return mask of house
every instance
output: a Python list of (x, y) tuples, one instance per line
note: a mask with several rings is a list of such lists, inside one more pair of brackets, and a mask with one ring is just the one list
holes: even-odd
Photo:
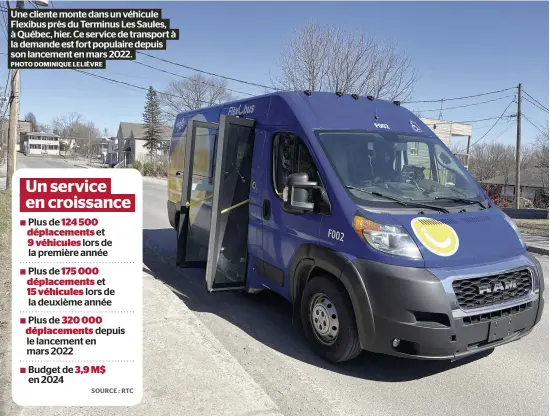
[[(19, 120), (18, 125), (19, 137), (16, 144), (20, 143), (21, 139), (24, 139), (26, 133), (33, 132), (34, 127), (31, 121)], [(9, 131), (9, 119), (5, 118), (0, 121), (1, 127), (0, 133), (3, 139), (3, 141), (7, 140), (8, 135)]]
[[(420, 118), (422, 122), (426, 124), (445, 144), (450, 149), (451, 149), (453, 137), (467, 137), (470, 142), (473, 128), (471, 124), (441, 120), (434, 119)], [(468, 169), (468, 156), (466, 153), (466, 146), (464, 146), (464, 152), (456, 153), (455, 154), (464, 166)]]
[[(548, 198), (547, 192), (548, 186), (548, 174), (540, 169), (534, 169), (527, 171), (520, 172), (521, 197), (530, 200), (536, 204), (539, 200)], [(490, 179), (482, 181), (481, 183), (486, 186), (497, 187), (497, 192), (500, 197), (511, 201), (515, 199), (516, 191), (515, 193), (516, 176), (515, 171), (506, 177), (503, 174)]]
[(60, 155), (60, 136), (53, 134), (42, 132), (30, 132), (25, 134), (24, 138), (20, 142), (19, 146), (21, 152), (27, 155)]
[[(132, 164), (136, 161), (145, 161), (149, 155), (149, 150), (144, 146), (146, 142), (143, 137), (144, 137), (145, 129), (143, 123), (135, 123), (121, 122), (117, 133), (118, 151), (118, 159), (119, 163), (124, 161), (126, 165)], [(172, 127), (168, 126), (162, 126), (161, 139), (165, 144), (169, 144), (172, 134)], [(166, 156), (168, 152), (169, 146), (163, 146), (154, 153), (158, 156)]]
[[(7, 149), (8, 136), (9, 132), (9, 118), (0, 119), (0, 154), (2, 154), (2, 151)], [(19, 137), (17, 137), (16, 145), (16, 149), (21, 147), (21, 142), (24, 140), (26, 133), (33, 132), (34, 128), (32, 122), (23, 120), (19, 120), (18, 125)]]
[(101, 137), (99, 144), (99, 154), (101, 158), (103, 164), (107, 164), (113, 166), (117, 164), (118, 158), (118, 145), (116, 137)]
[(60, 150), (63, 154), (70, 153), (74, 153), (77, 146), (76, 142), (76, 138), (71, 138), (68, 137), (64, 138), (60, 138)]

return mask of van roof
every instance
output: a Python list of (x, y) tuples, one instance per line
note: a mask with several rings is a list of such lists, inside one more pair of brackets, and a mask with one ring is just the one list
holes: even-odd
[[(362, 96), (354, 96), (347, 94), (340, 96), (335, 93), (314, 91), (309, 94), (303, 91), (286, 91), (277, 92), (236, 100), (219, 105), (181, 113), (178, 116), (207, 112), (215, 108), (221, 108), (225, 109), (236, 106), (271, 101), (269, 111), (274, 110), (277, 105), (287, 104), (296, 116), (303, 128), (310, 131), (315, 129), (384, 130), (404, 132), (414, 134), (421, 134), (431, 136), (436, 136), (417, 116), (407, 109), (391, 101)], [(250, 118), (254, 118), (254, 114), (250, 114)]]

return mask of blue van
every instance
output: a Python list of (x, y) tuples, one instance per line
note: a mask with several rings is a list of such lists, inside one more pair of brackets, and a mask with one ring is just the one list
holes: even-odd
[(398, 103), (354, 95), (304, 91), (274, 93), (177, 115), (171, 142), (167, 209), (171, 225), (177, 230), (177, 266), (204, 269), (207, 291), (244, 290), (252, 294), (267, 288), (293, 303), (293, 320), (319, 355), (334, 363), (355, 358), (363, 350), (418, 359), (455, 360), (514, 341), (528, 334), (539, 321), (543, 310), (544, 281), (540, 264), (527, 250), (513, 221), (493, 205), (479, 185), (446, 146), (421, 120)]

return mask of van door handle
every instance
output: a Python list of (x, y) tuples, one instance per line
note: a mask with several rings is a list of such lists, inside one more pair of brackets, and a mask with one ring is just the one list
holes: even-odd
[(270, 218), (270, 211), (271, 213), (270, 204), (270, 200), (266, 199), (263, 202), (263, 212), (262, 212), (264, 220), (269, 220)]

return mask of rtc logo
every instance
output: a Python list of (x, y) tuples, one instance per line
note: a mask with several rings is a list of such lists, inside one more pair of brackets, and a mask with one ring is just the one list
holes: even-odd
[(411, 128), (416, 132), (421, 133), (419, 132), (423, 132), (422, 131), (418, 125), (414, 121), (410, 121)]
[(390, 128), (388, 124), (378, 123), (374, 123), (375, 128), (387, 129), (391, 129)]

